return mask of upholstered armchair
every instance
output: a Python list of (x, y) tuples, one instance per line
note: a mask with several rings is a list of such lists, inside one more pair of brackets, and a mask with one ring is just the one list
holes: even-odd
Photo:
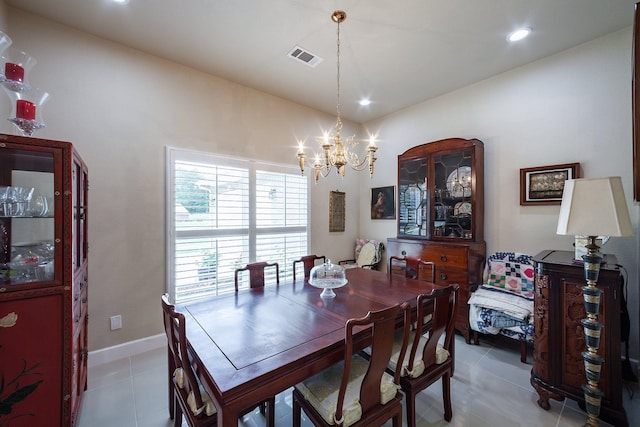
[(338, 263), (345, 268), (353, 268), (357, 267), (371, 269), (377, 269), (382, 259), (384, 249), (384, 245), (381, 241), (366, 239), (357, 239), (354, 254), (354, 259), (342, 260)]
[(534, 269), (531, 255), (522, 253), (508, 252), (496, 252), (488, 257), (485, 268), (483, 284), (473, 293), (468, 302), (470, 307), (469, 314), (470, 327), (474, 332), (474, 340), (478, 345), (478, 333), (489, 334), (499, 334), (520, 341), (521, 345), (521, 362), (526, 363), (527, 342), (533, 343), (534, 325), (533, 321), (534, 299)]

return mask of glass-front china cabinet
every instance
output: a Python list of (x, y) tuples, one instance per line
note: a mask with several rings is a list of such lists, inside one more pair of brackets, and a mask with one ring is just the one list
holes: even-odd
[(20, 426), (51, 425), (71, 426), (75, 424), (81, 397), (86, 386), (87, 364), (87, 305), (88, 299), (87, 256), (87, 201), (88, 181), (87, 168), (71, 143), (33, 138), (0, 134), (0, 361), (0, 374), (3, 379), (0, 385), (0, 425)]
[(467, 302), (471, 288), (482, 283), (482, 273), (486, 251), (483, 234), (484, 226), (484, 198), (483, 183), (484, 166), (483, 143), (476, 139), (449, 138), (416, 146), (398, 156), (398, 237), (388, 239), (388, 255), (419, 257), (426, 261), (436, 262), (436, 283), (458, 283), (460, 287), (459, 302), (456, 327), (469, 343), (468, 307)]

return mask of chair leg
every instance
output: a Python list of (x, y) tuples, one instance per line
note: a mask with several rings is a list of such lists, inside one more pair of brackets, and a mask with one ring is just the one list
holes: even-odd
[(295, 390), (294, 389), (293, 396), (293, 427), (301, 427), (301, 415), (302, 409), (298, 401), (297, 402), (297, 398)]
[(172, 381), (170, 378), (169, 387), (169, 409), (170, 419), (174, 419), (175, 417), (175, 405), (176, 407), (175, 391), (173, 387)]
[(266, 411), (266, 426), (269, 427), (275, 427), (275, 397), (271, 397), (268, 401)]
[(443, 375), (442, 380), (443, 393), (444, 407), (444, 418), (447, 422), (451, 421), (452, 417), (452, 408), (450, 390), (450, 376), (447, 372), (447, 374)]
[(392, 426), (395, 427), (402, 427), (402, 410), (400, 409), (397, 415), (395, 415), (392, 419)]
[(415, 401), (416, 393), (412, 391), (403, 390), (405, 393), (405, 402), (407, 418), (407, 427), (416, 427), (415, 405)]
[(173, 381), (173, 371), (175, 370), (174, 361), (170, 350), (168, 347), (168, 390), (169, 390), (168, 394), (168, 398), (170, 419), (174, 419), (176, 402), (174, 386)]
[(479, 335), (478, 331), (473, 330), (473, 338), (475, 345), (479, 345)]
[(526, 363), (527, 359), (527, 345), (526, 340), (522, 340), (524, 341), (521, 341), (521, 357), (520, 359), (522, 363)]
[(175, 407), (174, 427), (181, 427), (182, 425), (182, 416), (183, 416), (181, 407), (178, 403)]

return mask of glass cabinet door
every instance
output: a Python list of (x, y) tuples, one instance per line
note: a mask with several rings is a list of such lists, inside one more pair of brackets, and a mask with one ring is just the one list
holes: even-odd
[(427, 158), (423, 157), (424, 158), (410, 159), (400, 162), (399, 167), (399, 189), (398, 194), (399, 204), (399, 234), (409, 236), (427, 236), (428, 215), (429, 213), (427, 199)]
[(432, 236), (468, 239), (472, 239), (472, 166), (471, 150), (442, 154), (433, 155), (434, 185), (433, 196), (434, 216), (430, 224)]
[(23, 289), (20, 285), (52, 282), (55, 277), (54, 262), (57, 244), (60, 240), (56, 233), (56, 223), (54, 219), (56, 210), (55, 200), (56, 184), (54, 169), (56, 164), (56, 150), (31, 150), (27, 148), (13, 148), (9, 147), (0, 148), (0, 287), (5, 291)]

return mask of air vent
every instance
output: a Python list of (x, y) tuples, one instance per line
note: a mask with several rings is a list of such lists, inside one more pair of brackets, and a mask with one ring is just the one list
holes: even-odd
[(309, 52), (298, 46), (295, 46), (288, 54), (289, 57), (297, 60), (302, 62), (311, 67), (315, 67), (316, 66), (323, 61), (323, 59)]

